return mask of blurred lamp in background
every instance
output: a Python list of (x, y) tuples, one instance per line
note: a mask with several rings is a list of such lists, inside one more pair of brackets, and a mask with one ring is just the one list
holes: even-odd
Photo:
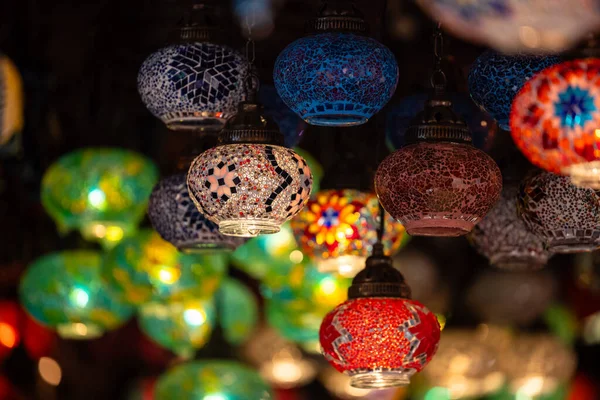
[(72, 339), (91, 339), (99, 337), (107, 331), (118, 328), (132, 316), (135, 310), (133, 306), (120, 300), (101, 277), (102, 258), (98, 252), (78, 250), (50, 254), (40, 257), (31, 264), (22, 278), (19, 289), (20, 300), (25, 310), (39, 322), (56, 330), (61, 337)]
[(22, 334), (21, 329), (23, 317), (21, 309), (17, 303), (10, 301), (0, 301), (0, 362), (10, 355), (13, 349), (17, 347), (20, 343)]
[(24, 111), (23, 88), (21, 77), (19, 72), (14, 64), (6, 55), (0, 54), (0, 154), (7, 152), (12, 153), (20, 150), (20, 144), (18, 138), (23, 128), (24, 122)]
[(158, 178), (158, 171), (152, 161), (137, 153), (117, 148), (88, 148), (75, 151), (63, 156), (49, 167), (43, 175), (41, 190), (41, 201), (46, 211), (55, 221), (60, 232), (65, 233), (73, 229), (79, 230), (85, 239), (99, 241), (109, 247), (113, 246), (125, 237), (132, 235), (143, 218), (151, 191)]
[(227, 342), (232, 345), (239, 345), (246, 342), (258, 324), (259, 312), (257, 300), (255, 296), (248, 287), (237, 280), (229, 278), (225, 278), (215, 296), (215, 301), (217, 305), (218, 319), (224, 337)]
[[(265, 115), (276, 123), (284, 136), (284, 143), (286, 147), (293, 148), (297, 146), (301, 139), (302, 135), (307, 128), (307, 124), (293, 111), (287, 106), (279, 96), (274, 86), (262, 84), (259, 89), (258, 96), (260, 103), (264, 105), (264, 109)], [(269, 0), (257, 0), (260, 1), (271, 1)], [(312, 173), (316, 175), (314, 169)], [(309, 165), (313, 168), (309, 161)]]

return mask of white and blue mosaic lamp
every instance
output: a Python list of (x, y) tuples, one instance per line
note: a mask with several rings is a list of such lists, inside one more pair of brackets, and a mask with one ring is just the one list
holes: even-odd
[(150, 55), (142, 64), (138, 77), (138, 90), (143, 101), (149, 110), (172, 130), (217, 131), (222, 129), (227, 119), (234, 115), (238, 104), (246, 99), (246, 83), (249, 73), (249, 64), (243, 55), (227, 46), (214, 43), (218, 24), (214, 20), (212, 12), (216, 6), (214, 1), (200, 1), (196, 0), (179, 31), (178, 43), (163, 48)]

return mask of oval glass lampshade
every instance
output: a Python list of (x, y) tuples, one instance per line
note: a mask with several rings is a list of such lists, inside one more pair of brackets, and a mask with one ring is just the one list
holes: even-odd
[(600, 59), (590, 58), (565, 62), (545, 69), (528, 82), (514, 100), (511, 116), (511, 129), (513, 138), (517, 146), (532, 163), (548, 171), (571, 176), (574, 183), (580, 186), (600, 189)]
[(135, 305), (140, 305), (149, 301), (180, 301), (189, 299), (210, 298), (218, 288), (227, 267), (227, 255), (222, 253), (192, 254), (181, 253), (172, 245), (161, 238), (156, 232), (149, 230), (142, 230), (136, 236), (126, 239), (109, 252), (105, 258), (103, 268), (103, 275), (120, 297)]
[(187, 252), (206, 251), (233, 250), (244, 243), (244, 239), (224, 235), (219, 232), (218, 226), (207, 218), (199, 211), (189, 196), (185, 174), (178, 174), (161, 180), (155, 187), (151, 194), (148, 209), (148, 215), (155, 230), (160, 234), (162, 238), (171, 243), (181, 251)]
[(600, 24), (600, 10), (595, 2), (586, 0), (545, 1), (493, 0), (466, 1), (458, 0), (419, 0), (418, 3), (437, 21), (453, 33), (465, 39), (484, 44), (506, 53), (523, 52), (535, 53), (544, 52), (559, 52), (571, 47)]
[(297, 146), (300, 141), (302, 135), (308, 126), (294, 111), (290, 109), (280, 97), (274, 86), (262, 84), (259, 89), (258, 96), (259, 101), (264, 107), (264, 115), (274, 121), (278, 125), (279, 129), (284, 136), (284, 142), (286, 147), (293, 148)]
[(99, 240), (109, 245), (113, 245), (134, 232), (144, 216), (150, 193), (158, 178), (158, 172), (153, 162), (140, 154), (119, 148), (88, 148), (75, 151), (63, 156), (49, 167), (43, 175), (41, 190), (41, 201), (46, 211), (54, 220), (61, 231), (76, 229), (88, 240)]
[(541, 56), (521, 54), (513, 55), (508, 55), (489, 50), (478, 57), (471, 67), (468, 80), (471, 97), (476, 104), (491, 115), (498, 123), (501, 129), (509, 132), (509, 126), (511, 107), (514, 98), (528, 80), (543, 69), (560, 62), (560, 58), (556, 56)]
[(27, 312), (36, 320), (42, 324), (57, 330), (60, 336), (70, 339), (92, 339), (100, 336), (109, 330), (116, 329), (130, 318), (136, 310), (133, 306), (120, 300), (101, 277), (102, 256), (98, 253), (92, 251), (76, 250), (49, 254), (39, 258), (30, 265), (22, 279), (19, 288), (20, 301)]
[(513, 185), (503, 187), (501, 198), (492, 209), (473, 230), (469, 238), (476, 249), (483, 255), (489, 259), (490, 264), (502, 269), (519, 270), (532, 270), (541, 268), (545, 266), (551, 254), (545, 247), (544, 241), (536, 234), (529, 230), (517, 212), (518, 187)]
[(349, 300), (339, 305), (325, 317), (320, 328), (320, 341), (324, 357), (333, 367), (351, 377), (351, 386), (372, 389), (396, 386), (405, 386), (409, 384), (411, 376), (422, 370), (435, 354), (440, 338), (440, 327), (435, 315), (421, 304), (415, 301), (401, 298), (360, 298)]
[(172, 301), (144, 303), (139, 309), (138, 320), (140, 328), (148, 337), (161, 346), (184, 358), (192, 357), (195, 351), (203, 347), (209, 340), (216, 318), (214, 306), (211, 299), (198, 300)]
[(219, 305), (219, 321), (224, 337), (229, 344), (236, 345), (241, 344), (247, 340), (253, 332), (257, 325), (259, 317), (259, 311), (256, 298), (247, 286), (234, 279), (226, 278), (223, 281), (216, 295), (216, 300)]
[(19, 134), (20, 134), (24, 124), (24, 111), (23, 88), (21, 76), (15, 65), (7, 56), (0, 54), (0, 152)]
[(261, 400), (274, 400), (271, 389), (264, 381), (257, 372), (237, 362), (221, 360), (202, 360), (179, 365), (172, 368), (160, 377), (157, 383), (155, 391), (155, 400), (185, 399), (220, 400), (240, 400), (244, 399)]
[(312, 186), (312, 174), (305, 160), (292, 150), (281, 146), (254, 144), (232, 144), (218, 146), (201, 153), (190, 166), (187, 179), (190, 196), (200, 211), (219, 226), (220, 232), (226, 235), (245, 237), (254, 237), (260, 234), (278, 233), (282, 224), (298, 213), (309, 198)]
[[(323, 272), (334, 272), (346, 277), (352, 277), (364, 268), (367, 256), (371, 253), (373, 245), (377, 242), (377, 230), (379, 226), (379, 203), (375, 194), (353, 190), (325, 190), (317, 193), (291, 222), (295, 237), (303, 252), (313, 260), (319, 270)], [(383, 242), (386, 254), (394, 255), (409, 238), (402, 225), (386, 213), (386, 221)]]
[(530, 177), (521, 183), (517, 206), (520, 215), (528, 228), (543, 239), (551, 252), (560, 253), (573, 253), (590, 251), (600, 248), (600, 197), (597, 192), (591, 189), (577, 187), (566, 177), (547, 172), (542, 172)]
[(162, 120), (172, 130), (218, 131), (222, 129), (226, 121), (236, 113), (238, 104), (246, 99), (246, 82), (249, 75), (249, 63), (240, 53), (226, 46), (209, 43), (187, 43), (165, 47), (150, 55), (141, 66), (138, 76), (138, 90), (145, 105), (154, 115)]
[(375, 178), (375, 189), (381, 203), (387, 212), (401, 223), (410, 235), (425, 236), (459, 236), (469, 233), (473, 228), (487, 213), (499, 198), (502, 186), (502, 178), (500, 170), (493, 160), (484, 152), (466, 144), (445, 142), (420, 142), (405, 147), (389, 155), (378, 167)]
[(372, 38), (345, 32), (329, 32), (307, 36), (297, 40), (286, 47), (276, 60), (274, 68), (274, 82), (278, 93), (285, 103), (304, 120), (312, 125), (333, 126), (351, 126), (365, 123), (387, 103), (394, 94), (398, 80), (398, 67), (393, 53), (386, 47)]

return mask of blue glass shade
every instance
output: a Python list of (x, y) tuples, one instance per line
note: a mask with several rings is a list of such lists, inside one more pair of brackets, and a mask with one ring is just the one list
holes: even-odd
[(175, 399), (188, 400), (270, 400), (274, 399), (271, 389), (263, 380), (258, 373), (238, 362), (219, 360), (207, 360), (205, 361), (196, 361), (174, 367), (161, 376), (157, 383), (155, 393), (155, 400), (171, 400)]
[(222, 235), (219, 231), (218, 226), (200, 213), (189, 196), (185, 174), (177, 174), (162, 180), (156, 185), (150, 197), (148, 208), (148, 215), (153, 226), (163, 239), (171, 243), (181, 251), (189, 252), (200, 251), (233, 250), (245, 242), (244, 238)]
[(528, 80), (542, 70), (559, 62), (560, 58), (555, 56), (507, 55), (489, 50), (478, 57), (471, 68), (468, 80), (471, 97), (476, 104), (491, 115), (498, 123), (502, 130), (510, 131), (509, 122), (512, 103), (514, 98)]
[(29, 266), (21, 281), (19, 289), (21, 303), (27, 312), (40, 323), (57, 330), (60, 335), (67, 338), (82, 339), (98, 337), (108, 330), (116, 329), (131, 317), (135, 310), (133, 306), (119, 300), (113, 293), (111, 289), (101, 278), (102, 257), (98, 252), (78, 250), (50, 254), (40, 257)]
[(237, 280), (231, 279), (225, 279), (222, 284), (216, 296), (219, 307), (219, 321), (224, 336), (228, 343), (238, 345), (244, 342), (253, 332), (258, 322), (258, 306), (256, 298), (248, 288)]
[[(386, 115), (386, 143), (389, 150), (393, 151), (397, 150), (405, 145), (405, 135), (407, 130), (415, 116), (423, 110), (425, 103), (431, 94), (423, 92), (405, 97), (398, 103), (390, 107)], [(473, 102), (468, 94), (458, 93), (447, 93), (453, 104), (453, 110), (466, 121), (471, 131), (474, 146), (485, 151), (491, 148), (497, 129), (493, 119), (485, 112), (479, 109)]]
[(245, 85), (249, 72), (248, 63), (243, 56), (236, 51), (225, 46), (208, 43), (189, 43), (166, 47), (150, 55), (141, 66), (138, 77), (138, 90), (143, 101), (151, 112), (173, 130), (220, 131), (228, 119), (236, 113), (238, 103), (245, 100)]
[(277, 91), (285, 103), (304, 120), (312, 125), (335, 126), (349, 126), (363, 124), (383, 107), (393, 95), (398, 81), (398, 68), (394, 55), (389, 49), (373, 39), (349, 33), (324, 33), (301, 38), (286, 47), (276, 60), (274, 71), (274, 80)]
[(286, 147), (293, 148), (298, 144), (307, 126), (306, 122), (301, 119), (295, 112), (290, 109), (280, 97), (273, 85), (261, 85), (258, 94), (259, 101), (264, 107), (264, 112), (265, 116), (271, 118), (278, 126), (284, 137)]

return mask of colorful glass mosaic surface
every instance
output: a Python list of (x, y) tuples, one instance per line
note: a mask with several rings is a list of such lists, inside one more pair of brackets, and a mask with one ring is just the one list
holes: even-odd
[(572, 46), (597, 27), (600, 21), (600, 10), (596, 1), (584, 0), (539, 1), (529, 0), (479, 0), (475, 1), (453, 0), (418, 0), (419, 4), (448, 30), (465, 39), (485, 44), (505, 53), (524, 52), (534, 53), (545, 52), (559, 52)]
[(21, 77), (19, 72), (16, 67), (8, 57), (0, 54), (0, 147), (7, 145), (15, 136), (21, 132), (24, 123), (23, 96), (23, 90)]
[(398, 67), (394, 56), (388, 48), (371, 38), (347, 33), (323, 33), (302, 38), (289, 45), (277, 58), (274, 69), (274, 81), (277, 91), (285, 103), (303, 119), (312, 125), (346, 126), (363, 124), (382, 108), (394, 94), (398, 80)]
[(216, 295), (216, 298), (219, 305), (219, 322), (224, 336), (228, 343), (234, 345), (238, 345), (246, 341), (253, 332), (257, 325), (258, 321), (258, 306), (257, 299), (247, 286), (234, 279), (227, 278), (222, 283)]
[(434, 314), (421, 304), (415, 301), (404, 299), (380, 298), (365, 298), (349, 300), (340, 305), (326, 316), (320, 328), (320, 341), (323, 353), (327, 361), (339, 371), (351, 376), (363, 374), (387, 372), (396, 372), (408, 378), (416, 372), (420, 372), (435, 354), (440, 338), (440, 327)]
[(509, 122), (512, 102), (515, 97), (529, 79), (542, 70), (559, 62), (560, 58), (556, 56), (529, 56), (524, 54), (516, 55), (507, 55), (489, 50), (478, 57), (472, 66), (469, 75), (469, 91), (474, 102), (493, 117), (504, 131), (510, 130)]
[(40, 257), (29, 266), (21, 281), (19, 289), (21, 303), (28, 313), (42, 324), (56, 329), (61, 336), (68, 338), (95, 338), (110, 330), (115, 329), (129, 319), (135, 311), (134, 307), (119, 300), (108, 285), (101, 279), (101, 256), (98, 252), (80, 250), (54, 253)]
[(146, 303), (139, 308), (138, 321), (140, 328), (148, 337), (161, 346), (170, 350), (183, 357), (192, 357), (195, 350), (199, 349), (207, 343), (215, 323), (215, 309), (211, 299), (198, 300), (155, 302)]
[(143, 101), (151, 112), (171, 128), (176, 130), (187, 129), (209, 130), (218, 131), (223, 127), (227, 119), (234, 115), (240, 102), (245, 100), (245, 84), (249, 74), (248, 63), (243, 56), (236, 51), (225, 46), (208, 43), (189, 43), (166, 47), (150, 55), (141, 66), (138, 77), (138, 90)]
[(264, 107), (264, 115), (276, 122), (285, 139), (285, 147), (292, 148), (297, 146), (307, 126), (306, 122), (301, 119), (295, 112), (291, 110), (279, 96), (274, 86), (270, 85), (261, 85), (258, 94), (258, 100)]
[(222, 253), (188, 254), (180, 252), (172, 245), (161, 238), (156, 232), (148, 230), (142, 230), (136, 236), (126, 239), (113, 249), (106, 255), (103, 267), (103, 274), (107, 280), (115, 289), (119, 296), (133, 304), (140, 305), (150, 300), (159, 301), (180, 301), (188, 299), (210, 298), (218, 288), (227, 266), (227, 255)]
[(221, 232), (230, 235), (251, 237), (263, 233), (274, 233), (279, 231), (281, 225), (300, 211), (310, 196), (312, 184), (312, 174), (305, 160), (291, 150), (280, 146), (236, 144), (218, 146), (207, 150), (195, 159), (190, 168), (188, 175), (188, 185), (191, 197), (201, 212), (218, 224)]
[(512, 135), (516, 144), (532, 163), (551, 172), (568, 174), (580, 172), (582, 177), (586, 181), (586, 168), (591, 176), (587, 178), (600, 184), (597, 168), (600, 164), (600, 59), (584, 59), (562, 63), (546, 69), (527, 83), (514, 101), (511, 116)]
[(124, 149), (108, 148), (89, 148), (74, 151), (62, 157), (48, 168), (42, 179), (41, 198), (44, 208), (54, 220), (61, 231), (80, 230), (83, 236), (91, 240), (99, 240), (113, 244), (133, 233), (144, 216), (150, 193), (158, 178), (158, 171), (153, 162), (141, 155)]
[(405, 147), (391, 154), (380, 164), (375, 177), (375, 188), (382, 205), (393, 217), (399, 220), (411, 235), (440, 236), (458, 236), (470, 232), (474, 226), (493, 206), (500, 196), (502, 185), (502, 177), (499, 168), (487, 154), (469, 145), (443, 142), (435, 143), (422, 142)]
[(190, 198), (187, 186), (185, 174), (178, 174), (161, 180), (153, 190), (148, 207), (148, 215), (153, 226), (162, 238), (174, 245), (182, 251), (211, 250), (232, 250), (244, 243), (244, 239), (224, 235), (220, 233), (216, 224), (205, 217), (198, 209)]
[[(291, 221), (295, 236), (303, 252), (314, 260), (320, 270), (330, 272), (335, 272), (351, 277), (364, 268), (366, 259), (371, 252), (373, 246), (377, 241), (377, 230), (379, 226), (379, 203), (375, 194), (353, 190), (326, 190), (318, 193), (307, 204), (297, 217)], [(387, 254), (392, 255), (396, 253), (402, 244), (406, 242), (408, 237), (402, 225), (386, 213), (386, 222), (383, 243)]]
[(264, 381), (257, 372), (237, 362), (221, 360), (202, 360), (176, 366), (160, 377), (156, 385), (155, 400), (189, 399), (200, 400), (273, 400), (274, 396), (270, 388)]
[(521, 217), (529, 229), (544, 239), (550, 251), (561, 253), (569, 253), (595, 250), (600, 247), (600, 198), (599, 193), (591, 189), (577, 187), (570, 182), (569, 178), (546, 172), (543, 172), (530, 177), (521, 183), (517, 206)]

